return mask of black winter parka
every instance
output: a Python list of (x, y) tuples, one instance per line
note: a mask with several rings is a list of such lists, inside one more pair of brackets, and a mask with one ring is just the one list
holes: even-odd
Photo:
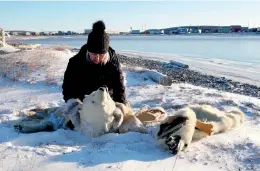
[(92, 63), (87, 55), (87, 43), (81, 47), (81, 48), (78, 54), (74, 55), (69, 61), (66, 70), (64, 74), (64, 78), (62, 88), (63, 99), (67, 102), (71, 98), (78, 98), (82, 101), (84, 99), (84, 95), (88, 95), (102, 86), (107, 86), (110, 95), (115, 102), (120, 102), (126, 104), (126, 97), (125, 92), (124, 79), (119, 61), (115, 52), (110, 46), (109, 49), (109, 57), (108, 61), (104, 64), (96, 64)]

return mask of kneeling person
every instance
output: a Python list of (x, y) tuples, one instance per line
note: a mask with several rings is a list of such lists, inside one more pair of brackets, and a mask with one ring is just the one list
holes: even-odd
[(124, 80), (120, 63), (115, 52), (109, 45), (109, 35), (105, 31), (105, 25), (103, 21), (99, 21), (94, 23), (92, 32), (89, 34), (87, 43), (81, 47), (80, 51), (74, 56), (70, 59), (64, 74), (64, 79), (62, 87), (63, 91), (63, 97), (66, 103), (70, 99), (80, 99), (82, 102), (84, 95), (88, 95), (102, 86), (106, 86), (108, 89), (110, 95), (114, 101), (126, 104), (126, 98), (125, 91)]

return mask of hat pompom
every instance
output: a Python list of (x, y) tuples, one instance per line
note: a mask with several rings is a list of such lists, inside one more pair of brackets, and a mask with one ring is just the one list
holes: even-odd
[(98, 21), (93, 24), (93, 29), (92, 27), (93, 31), (98, 32), (104, 32), (105, 30), (105, 23), (101, 20)]

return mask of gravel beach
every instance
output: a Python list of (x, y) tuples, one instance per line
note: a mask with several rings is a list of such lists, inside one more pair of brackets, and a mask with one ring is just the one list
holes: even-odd
[(209, 88), (213, 88), (218, 90), (250, 96), (260, 98), (260, 87), (257, 87), (257, 86), (239, 82), (233, 81), (224, 77), (218, 77), (210, 75), (203, 74), (199, 72), (192, 70), (187, 67), (180, 67), (170, 63), (168, 63), (152, 60), (144, 59), (142, 58), (132, 57), (118, 54), (121, 63), (127, 66), (137, 66), (158, 71), (170, 77), (173, 81), (173, 83), (188, 83), (193, 85), (205, 87)]

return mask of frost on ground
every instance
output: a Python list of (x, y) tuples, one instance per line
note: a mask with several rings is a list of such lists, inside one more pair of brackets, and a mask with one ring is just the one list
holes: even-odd
[[(258, 99), (185, 84), (174, 84), (168, 87), (159, 85), (148, 79), (144, 75), (132, 70), (125, 70), (127, 92), (127, 96), (135, 112), (144, 105), (153, 106), (162, 106), (170, 114), (188, 104), (196, 103), (214, 105), (220, 109), (238, 107), (246, 114), (246, 120), (244, 125), (227, 133), (220, 134), (192, 143), (188, 149), (178, 155), (173, 156), (157, 143), (151, 135), (147, 134), (134, 133), (118, 134), (107, 134), (98, 138), (90, 138), (77, 132), (62, 129), (52, 132), (44, 132), (29, 134), (19, 134), (13, 130), (12, 126), (15, 120), (19, 119), (19, 111), (23, 109), (34, 107), (38, 105), (43, 105), (49, 107), (59, 106), (63, 104), (60, 83), (69, 58), (73, 55), (68, 51), (48, 51), (40, 49), (32, 51), (24, 51), (2, 55), (0, 57), (2, 59), (7, 57), (17, 62), (23, 61), (27, 66), (33, 61), (33, 57), (40, 57), (36, 61), (41, 67), (31, 72), (27, 72), (22, 76), (12, 81), (12, 77), (8, 75), (0, 78), (0, 170), (75, 170), (88, 170), (92, 171), (107, 170), (118, 170), (135, 171), (152, 170), (156, 171), (161, 170), (171, 171), (204, 170), (210, 171), (224, 170), (237, 171), (241, 170), (260, 171), (260, 140), (259, 136), (260, 126), (260, 103)], [(46, 78), (45, 76), (49, 70), (56, 71), (54, 75), (50, 72), (55, 84), (45, 84)], [(5, 66), (0, 65), (1, 69)], [(29, 79), (34, 78), (33, 82)]]

